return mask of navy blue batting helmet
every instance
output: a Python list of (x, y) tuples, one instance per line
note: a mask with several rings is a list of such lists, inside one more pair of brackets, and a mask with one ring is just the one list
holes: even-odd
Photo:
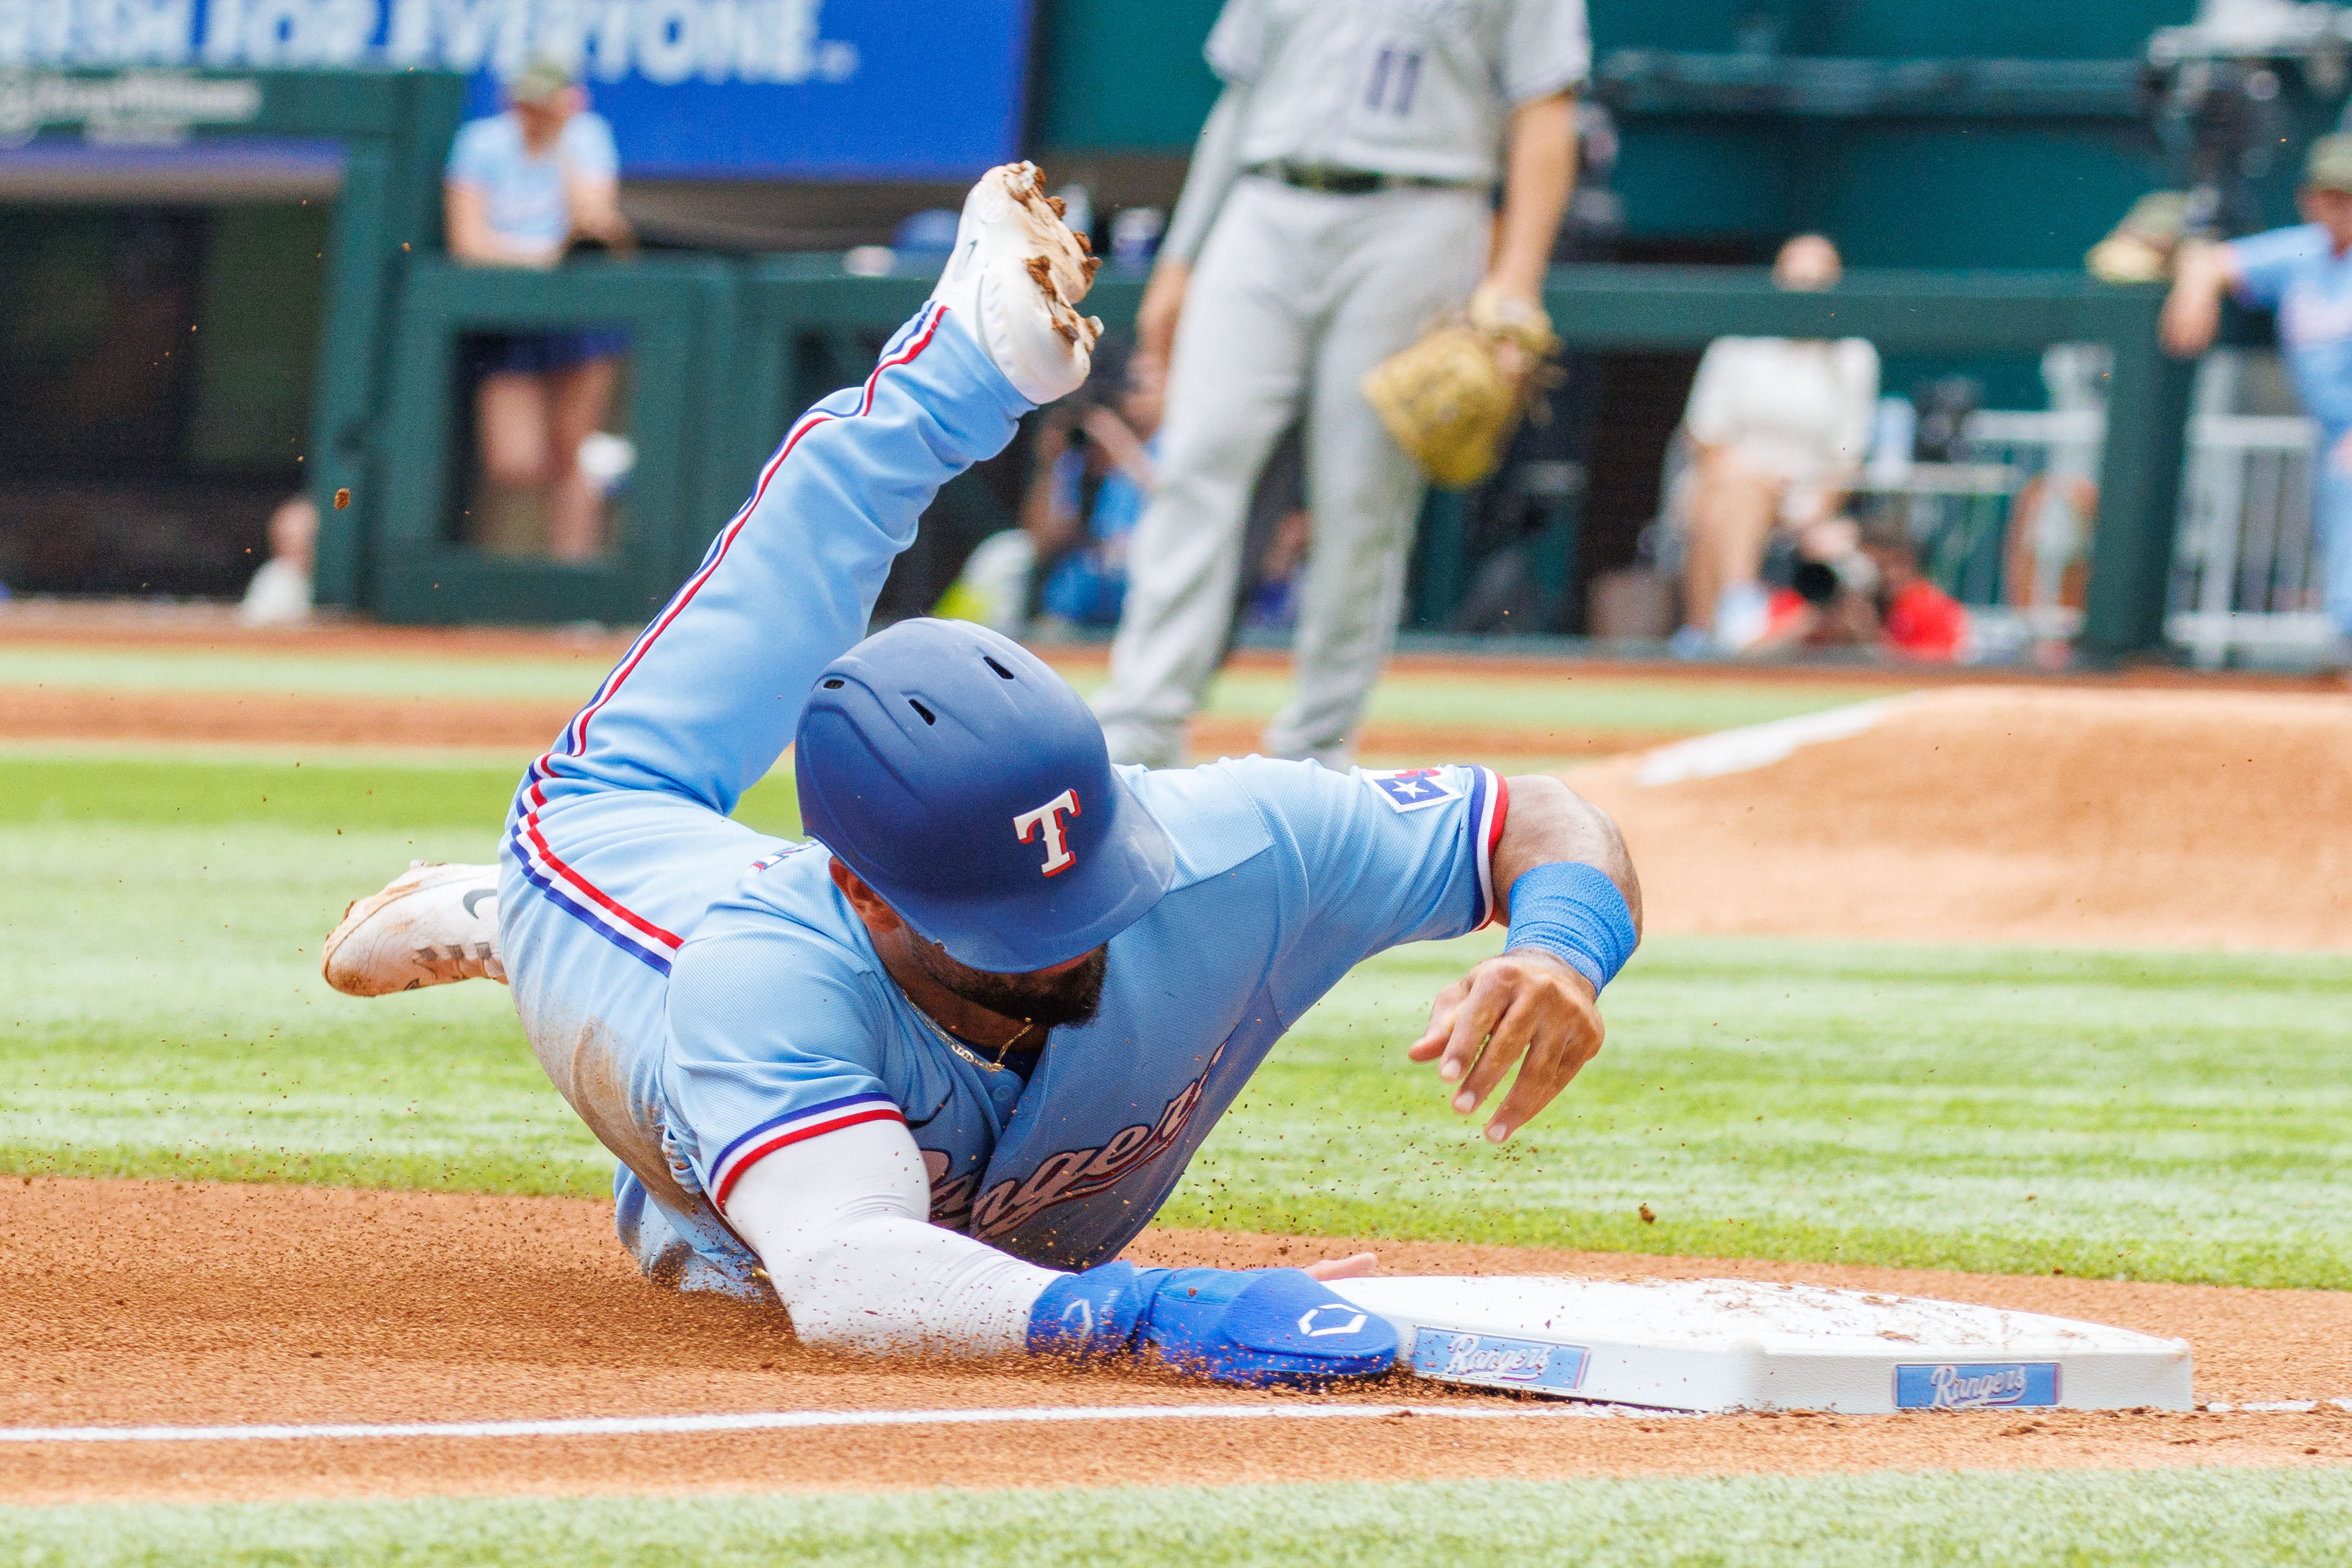
[(901, 622), (862, 642), (824, 669), (798, 725), (795, 763), (803, 826), (919, 932), (972, 968), (997, 973), (1032, 973), (1082, 956), (1143, 916), (1168, 889), (1174, 852), (1165, 830), (1111, 768), (1099, 724), (1067, 681), (1014, 642), (975, 624), (924, 618)]

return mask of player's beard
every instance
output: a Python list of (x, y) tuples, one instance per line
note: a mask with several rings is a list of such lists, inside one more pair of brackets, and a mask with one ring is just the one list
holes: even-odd
[(1045, 1027), (1090, 1023), (1098, 1012), (1107, 973), (1107, 947), (1097, 948), (1073, 967), (1054, 973), (998, 973), (968, 967), (926, 941), (913, 943), (919, 963), (931, 979), (967, 1001), (1005, 1017)]

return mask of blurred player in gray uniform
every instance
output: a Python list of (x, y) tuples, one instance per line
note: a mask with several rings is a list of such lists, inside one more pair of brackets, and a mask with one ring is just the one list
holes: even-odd
[(1265, 735), (1266, 752), (1344, 766), (1362, 706), (1393, 640), (1410, 541), (1425, 483), (1358, 389), (1365, 374), (1473, 294), (1504, 316), (1535, 306), (1574, 169), (1572, 93), (1588, 71), (1590, 47), (1582, 0), (1227, 0), (1205, 48), (1225, 87), (1202, 133), (1183, 193), (1139, 313), (1139, 357), (1169, 370), (1161, 481), (1131, 544), (1129, 588), (1108, 684), (1095, 700), (1115, 760), (1164, 766), (1180, 762), (1182, 729), (1225, 644), (1251, 489), (1274, 445), (1304, 410), (1314, 540), (1297, 616), (1296, 694)]

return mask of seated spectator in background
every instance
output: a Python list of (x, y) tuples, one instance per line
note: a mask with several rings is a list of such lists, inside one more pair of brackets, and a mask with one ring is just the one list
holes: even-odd
[(272, 514), (268, 523), (270, 558), (253, 576), (236, 614), (240, 623), (248, 626), (299, 625), (310, 621), (313, 608), (313, 566), (319, 516), (317, 506), (306, 496), (298, 495), (284, 501)]
[(2161, 339), (2171, 353), (2183, 358), (2200, 354), (2210, 345), (2219, 328), (2221, 297), (2228, 291), (2251, 307), (2275, 309), (2279, 339), (2296, 393), (2322, 434), (2322, 455), (2314, 470), (2315, 521), (2325, 563), (2324, 603), (2336, 634), (2326, 662), (2338, 671), (2352, 669), (2352, 134), (2320, 137), (2310, 146), (2296, 198), (2304, 224), (2220, 244), (2184, 245), (2160, 321)]
[[(562, 66), (543, 58), (530, 65), (508, 88), (509, 110), (460, 129), (444, 174), (447, 250), (458, 260), (476, 265), (551, 268), (574, 243), (590, 243), (623, 253), (634, 247), (634, 236), (618, 207), (618, 157), (608, 123), (585, 109), (585, 97)], [(488, 335), (477, 341), (472, 367), (478, 378), (478, 443), (485, 476), (495, 492), (545, 492), (547, 552), (562, 561), (593, 559), (604, 547), (602, 494), (577, 461), (581, 443), (601, 428), (627, 335), (615, 331), (567, 329)]]
[[(1867, 341), (1723, 338), (1709, 344), (1695, 378), (1683, 422), (1695, 451), (1696, 479), (1684, 559), (1685, 629), (1675, 638), (1678, 652), (1744, 651), (1766, 632), (1769, 597), (1758, 580), (1769, 542), (1776, 528), (1797, 533), (1833, 519), (1867, 452), (1878, 393), (1877, 353)], [(1785, 243), (1774, 266), (1774, 281), (1783, 289), (1815, 290), (1833, 287), (1843, 272), (1837, 249), (1822, 235), (1801, 235)]]
[[(1033, 474), (1019, 513), (1019, 527), (992, 535), (977, 548), (938, 613), (978, 621), (1016, 637), (1026, 628), (1034, 591), (1043, 617), (1072, 626), (1115, 626), (1125, 594), (1127, 543), (1157, 482), (1155, 461), (1162, 404), (1161, 377), (1155, 364), (1107, 337), (1097, 348), (1088, 387), (1045, 410), (1038, 425)], [(1039, 570), (1046, 574), (1041, 592), (1033, 587)]]
[(1843, 519), (1814, 528), (1801, 544), (1792, 586), (1774, 591), (1768, 603), (1767, 626), (1748, 649), (1759, 654), (1808, 647), (1871, 647), (1920, 660), (1948, 662), (1968, 657), (1970, 626), (1966, 608), (1919, 572), (1916, 547), (1899, 517), (1880, 515), (1860, 528)]

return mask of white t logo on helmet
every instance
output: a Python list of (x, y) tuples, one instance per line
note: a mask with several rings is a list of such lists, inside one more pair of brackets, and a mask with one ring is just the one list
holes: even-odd
[(1014, 816), (1013, 823), (1019, 842), (1029, 843), (1042, 826), (1047, 855), (1041, 868), (1044, 876), (1053, 877), (1076, 863), (1076, 857), (1066, 847), (1062, 813), (1074, 816), (1081, 814), (1080, 804), (1074, 789), (1068, 789), (1038, 808)]

